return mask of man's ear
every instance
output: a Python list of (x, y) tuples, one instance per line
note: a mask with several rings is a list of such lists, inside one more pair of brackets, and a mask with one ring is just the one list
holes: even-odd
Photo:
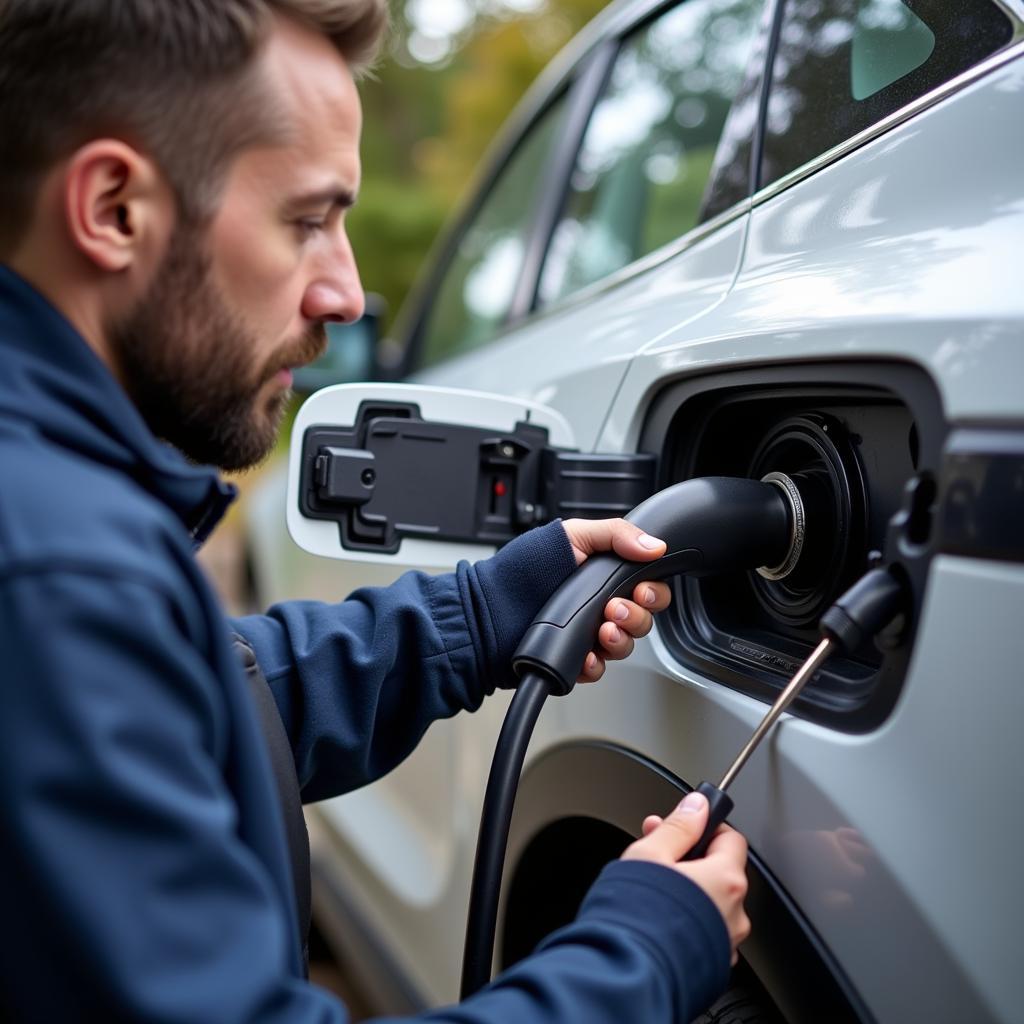
[(63, 199), (67, 230), (75, 247), (101, 270), (119, 272), (136, 267), (148, 254), (162, 249), (171, 225), (173, 202), (169, 187), (151, 159), (122, 141), (111, 139), (99, 139), (86, 144), (74, 153), (68, 162), (64, 176)]

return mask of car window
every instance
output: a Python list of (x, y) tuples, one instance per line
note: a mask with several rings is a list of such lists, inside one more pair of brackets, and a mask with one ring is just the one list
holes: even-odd
[(539, 182), (564, 114), (564, 97), (548, 107), (520, 141), (475, 214), (462, 233), (446, 269), (422, 332), (422, 365), (428, 365), (489, 342), (507, 317), (522, 265)]
[(593, 110), (571, 179), (563, 213), (554, 233), (538, 290), (538, 302), (547, 303), (589, 284), (686, 233), (705, 217), (704, 204), (716, 151), (731, 104), (743, 80), (762, 5), (760, 0), (688, 0), (626, 38), (613, 66), (606, 89)]
[(760, 181), (764, 186), (811, 160), (971, 67), (1012, 39), (1012, 24), (1005, 14), (989, 0), (970, 0), (951, 3), (940, 0), (916, 0), (909, 5), (898, 0), (788, 0), (772, 72)]

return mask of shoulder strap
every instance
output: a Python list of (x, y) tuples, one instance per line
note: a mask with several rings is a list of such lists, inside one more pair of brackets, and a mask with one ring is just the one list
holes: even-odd
[(308, 945), (311, 915), (311, 878), (309, 837), (302, 809), (301, 793), (290, 743), (269, 685), (259, 666), (251, 645), (237, 633), (232, 635), (235, 648), (242, 663), (266, 741), (281, 803), (291, 864), (303, 958), (308, 973)]

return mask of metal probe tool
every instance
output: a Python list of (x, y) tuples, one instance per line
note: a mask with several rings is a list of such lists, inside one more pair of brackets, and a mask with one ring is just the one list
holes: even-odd
[(709, 819), (701, 838), (683, 859), (690, 860), (704, 856), (716, 830), (733, 809), (734, 804), (726, 791), (739, 772), (778, 719), (798, 695), (816, 671), (830, 655), (836, 645), (832, 638), (825, 637), (788, 683), (726, 772), (717, 786), (703, 781), (695, 790), (707, 798), (709, 805)]
[(821, 619), (822, 640), (785, 687), (728, 769), (717, 786), (704, 781), (695, 789), (709, 801), (708, 822), (698, 842), (683, 859), (691, 860), (704, 856), (719, 826), (733, 809), (734, 804), (726, 791), (772, 727), (799, 694), (814, 674), (836, 649), (850, 653), (865, 639), (873, 637), (892, 622), (904, 609), (904, 592), (901, 584), (888, 569), (880, 568), (870, 571), (833, 604)]
[(825, 638), (817, 646), (811, 656), (807, 659), (781, 693), (751, 737), (724, 775), (718, 787), (721, 791), (726, 791), (733, 780), (775, 722), (798, 695), (814, 673), (832, 652), (835, 643), (829, 638)]

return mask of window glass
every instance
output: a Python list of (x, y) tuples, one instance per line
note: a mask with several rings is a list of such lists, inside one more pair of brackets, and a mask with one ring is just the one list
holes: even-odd
[(787, 0), (772, 76), (760, 183), (767, 184), (832, 148), (969, 68), (1011, 40), (1012, 26), (1004, 12), (987, 0), (801, 0)]
[(423, 330), (423, 365), (428, 365), (485, 343), (493, 337), (508, 314), (523, 261), (536, 196), (545, 165), (564, 112), (564, 101), (555, 102), (535, 123), (516, 148), (475, 215), (462, 234), (442, 280)]
[(613, 67), (607, 87), (592, 113), (572, 176), (564, 211), (554, 233), (539, 288), (539, 300), (545, 303), (585, 286), (684, 234), (704, 218), (705, 195), (722, 129), (744, 75), (761, 7), (761, 0), (689, 0), (644, 27), (625, 41)]

